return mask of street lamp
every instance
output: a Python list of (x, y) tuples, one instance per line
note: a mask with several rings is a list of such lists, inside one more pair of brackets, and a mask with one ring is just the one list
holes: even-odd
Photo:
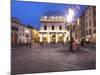
[(71, 25), (74, 15), (74, 10), (70, 8), (68, 11), (68, 14), (66, 18), (67, 21), (70, 26), (70, 50), (73, 51), (72, 42), (73, 42), (72, 33), (72, 23)]

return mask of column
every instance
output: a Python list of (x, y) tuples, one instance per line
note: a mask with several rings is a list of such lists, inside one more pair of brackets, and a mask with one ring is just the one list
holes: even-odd
[(66, 35), (64, 33), (64, 37), (63, 40), (65, 44), (66, 41)]
[(50, 34), (48, 32), (48, 43), (50, 43)]
[(58, 41), (58, 33), (56, 33), (56, 44)]
[(40, 34), (40, 42), (44, 41), (43, 40), (42, 38), (43, 34)]

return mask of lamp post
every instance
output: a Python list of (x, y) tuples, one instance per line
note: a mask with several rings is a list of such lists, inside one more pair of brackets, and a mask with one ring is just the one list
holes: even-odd
[(68, 11), (67, 20), (69, 26), (70, 24), (70, 51), (73, 51), (72, 43), (73, 43), (72, 30), (72, 22), (74, 15), (74, 10), (70, 8)]

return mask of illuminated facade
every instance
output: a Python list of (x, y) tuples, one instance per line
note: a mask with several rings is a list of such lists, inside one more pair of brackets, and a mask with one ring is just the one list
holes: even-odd
[(81, 33), (81, 37), (85, 39), (86, 41), (90, 41), (90, 42), (95, 44), (96, 42), (96, 7), (94, 6), (89, 6), (82, 14), (80, 17)]
[(77, 18), (74, 26), (75, 35), (75, 39), (79, 40), (80, 42), (81, 40), (81, 31), (80, 20), (81, 19)]
[(66, 29), (66, 26), (65, 17), (61, 16), (41, 16), (41, 20), (40, 18), (41, 23), (41, 27), (39, 31), (40, 35), (39, 33), (40, 38), (40, 42), (44, 42), (49, 43), (54, 42), (55, 43), (62, 42), (63, 43), (68, 41), (69, 39), (69, 33)]
[(85, 29), (86, 33), (85, 31), (86, 36), (86, 40), (87, 39), (93, 43), (96, 43), (96, 7), (94, 6), (89, 6), (85, 12)]
[(32, 28), (32, 43), (38, 43), (39, 41), (39, 31), (38, 31), (34, 28)]
[(13, 45), (18, 44), (18, 30), (20, 26), (20, 21), (16, 18), (11, 18), (11, 44)]
[(18, 44), (31, 44), (32, 36), (31, 38), (32, 34), (31, 36), (32, 32), (31, 34), (31, 28), (30, 28), (26, 26), (21, 24), (18, 30)]

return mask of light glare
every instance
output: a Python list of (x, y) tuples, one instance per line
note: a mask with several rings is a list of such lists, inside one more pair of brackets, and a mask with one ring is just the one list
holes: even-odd
[(74, 11), (71, 9), (68, 10), (67, 20), (68, 22), (72, 22), (72, 20), (74, 16)]

